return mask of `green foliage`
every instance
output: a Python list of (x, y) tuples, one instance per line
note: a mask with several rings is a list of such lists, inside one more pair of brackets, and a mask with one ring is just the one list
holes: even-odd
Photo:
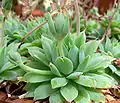
[(52, 34), (57, 40), (61, 40), (68, 34), (69, 28), (70, 25), (69, 20), (67, 16), (65, 16), (60, 12), (55, 19), (55, 20), (54, 22), (50, 14), (51, 13), (46, 14), (46, 17), (48, 20), (49, 27)]
[[(0, 80), (15, 80), (17, 77), (18, 76), (22, 75), (24, 72), (24, 71), (20, 69), (17, 65), (15, 65), (9, 61), (9, 54), (11, 51), (13, 45), (11, 45), (7, 47), (6, 46), (2, 48), (0, 48)], [(13, 58), (17, 60), (17, 57), (15, 57)], [(26, 59), (23, 59), (23, 63), (24, 61)], [(15, 46), (14, 49), (15, 51)]]
[(2, 6), (3, 10), (2, 11), (5, 17), (8, 15), (9, 11), (11, 11), (13, 4), (13, 0), (2, 0)]
[[(34, 21), (26, 21), (21, 23), (17, 20), (7, 20), (5, 32), (8, 37), (8, 47), (0, 48), (0, 79), (5, 80), (15, 80), (18, 75), (18, 71), (23, 71), (20, 74), (27, 83), (26, 87), (27, 93), (26, 97), (32, 97), (36, 100), (39, 100), (49, 98), (49, 103), (63, 103), (66, 101), (70, 102), (74, 101), (76, 103), (90, 103), (91, 100), (97, 102), (105, 102), (105, 98), (103, 94), (98, 90), (101, 89), (115, 88), (119, 81), (119, 79), (114, 78), (106, 73), (112, 73), (119, 77), (120, 75), (119, 67), (113, 64), (113, 63), (116, 58), (120, 58), (120, 43), (115, 39), (110, 40), (107, 36), (105, 42), (101, 44), (99, 40), (93, 40), (87, 41), (88, 37), (94, 35), (88, 35), (92, 33), (95, 34), (97, 29), (101, 30), (102, 22), (97, 23), (96, 21), (91, 19), (87, 22), (86, 27), (83, 24), (81, 27), (83, 31), (78, 36), (69, 33), (69, 18), (61, 13), (53, 20), (49, 13), (46, 17), (48, 19), (48, 23), (42, 28), (36, 31), (25, 39), (24, 43), (18, 49), (19, 42), (21, 38), (25, 36), (25, 34), (36, 26), (40, 23), (46, 19), (38, 19)], [(100, 37), (103, 32), (102, 33), (98, 33)], [(97, 10), (93, 10), (94, 13)], [(104, 25), (102, 29), (105, 27)], [(15, 43), (10, 43), (13, 42)]]
[[(115, 59), (120, 58), (120, 43), (118, 42), (119, 41), (114, 38), (113, 37), (111, 41), (107, 36), (106, 39), (105, 43), (101, 44), (100, 47), (101, 51), (105, 52), (109, 55), (113, 57), (114, 59), (117, 58)], [(113, 62), (110, 66), (109, 64), (109, 69), (111, 70), (107, 70), (105, 71), (109, 73), (107, 74), (111, 74), (112, 72), (114, 78), (114, 74), (115, 75), (119, 76), (117, 78), (119, 78), (120, 77), (120, 73), (118, 72), (120, 72), (119, 67), (117, 67)], [(120, 82), (119, 79), (118, 80), (118, 82)]]
[[(8, 36), (9, 43), (13, 42), (17, 42), (18, 43), (27, 33), (40, 24), (46, 19), (42, 18), (38, 18), (35, 20), (27, 20), (20, 22), (18, 18), (13, 17), (12, 19), (8, 18), (7, 19), (5, 23), (5, 35)], [(39, 40), (41, 36), (41, 34), (44, 34), (45, 35), (49, 33), (50, 34), (49, 37), (51, 37), (50, 31), (48, 27), (48, 24), (45, 24), (43, 27), (33, 32), (30, 36), (26, 37), (24, 42), (27, 43), (35, 42), (33, 41), (38, 39)]]
[[(97, 88), (106, 88), (115, 87), (116, 81), (111, 77), (105, 73), (105, 69), (109, 67), (111, 65), (114, 58), (110, 56), (106, 55), (102, 53), (97, 53), (97, 50), (99, 46), (100, 42), (98, 41), (92, 41), (86, 42), (86, 40), (85, 35), (83, 39), (84, 32), (83, 34), (82, 32), (81, 36), (77, 36), (67, 35), (64, 39), (62, 43), (65, 51), (63, 51), (64, 55), (66, 52), (66, 55), (62, 56), (61, 57), (59, 53), (57, 54), (58, 49), (58, 44), (56, 40), (52, 40), (44, 36), (41, 37), (41, 47), (36, 46), (28, 47), (28, 56), (31, 61), (31, 65), (30, 66), (25, 63), (17, 62), (17, 65), (26, 72), (24, 76), (24, 80), (30, 84), (28, 85), (38, 84), (37, 86), (33, 87), (33, 89), (32, 90), (28, 88), (27, 87), (28, 94), (25, 96), (30, 97), (34, 97), (36, 100), (43, 99), (50, 97), (49, 100), (51, 103), (55, 103), (57, 100), (61, 103), (63, 103), (65, 100), (69, 102), (74, 101), (77, 103), (81, 103), (84, 101), (87, 103), (89, 103), (91, 99), (92, 100), (97, 102), (101, 102), (105, 101), (104, 99), (104, 95), (98, 91), (97, 92)], [(32, 65), (36, 62), (36, 63), (39, 63), (39, 67)], [(16, 61), (16, 57), (12, 56), (11, 60)], [(100, 96), (102, 99), (97, 98), (95, 99), (96, 95)], [(17, 58), (21, 55), (17, 54)], [(78, 40), (83, 40), (82, 43)], [(78, 46), (79, 42), (82, 44)], [(13, 54), (10, 54), (10, 58), (11, 56)], [(68, 40), (68, 42), (65, 41)], [(33, 68), (36, 67), (38, 68)]]

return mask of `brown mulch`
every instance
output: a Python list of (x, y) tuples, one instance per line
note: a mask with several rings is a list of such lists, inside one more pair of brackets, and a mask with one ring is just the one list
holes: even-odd
[(6, 93), (0, 91), (0, 103), (35, 103), (35, 101), (27, 99), (13, 99), (13, 100), (9, 98), (8, 98)]
[(109, 102), (107, 103), (120, 103), (120, 100), (113, 100)]
[[(5, 81), (1, 84), (0, 85), (0, 103), (49, 103), (48, 101), (48, 97), (46, 100), (38, 101), (34, 101), (32, 98), (26, 99), (25, 100), (23, 96), (20, 100), (19, 97), (20, 96), (22, 95), (27, 92), (24, 90), (24, 87), (26, 83), (24, 82), (15, 83), (11, 81)], [(110, 88), (112, 89), (101, 90), (101, 92), (105, 95), (106, 99), (106, 103), (120, 103), (120, 95), (118, 90), (116, 89), (114, 89)], [(10, 94), (9, 98), (8, 95), (8, 94)]]

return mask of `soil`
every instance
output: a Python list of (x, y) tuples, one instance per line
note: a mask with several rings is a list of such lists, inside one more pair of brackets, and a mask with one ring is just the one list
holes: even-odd
[[(24, 96), (21, 96), (27, 92), (24, 90), (24, 87), (26, 83), (24, 82), (15, 83), (11, 81), (5, 81), (1, 83), (0, 84), (0, 103), (49, 103), (48, 100), (48, 99), (40, 101), (35, 101), (31, 98), (27, 99), (24, 99)], [(108, 89), (110, 90), (100, 90), (102, 91), (106, 98), (106, 103), (120, 103), (120, 99), (119, 95), (114, 94), (117, 92), (114, 93), (115, 90)], [(23, 98), (20, 98), (21, 97)]]

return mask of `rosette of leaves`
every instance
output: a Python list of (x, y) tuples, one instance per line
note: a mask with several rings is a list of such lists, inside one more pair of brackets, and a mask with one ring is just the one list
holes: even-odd
[(17, 65), (26, 72), (26, 73), (23, 78), (28, 83), (26, 87), (27, 93), (26, 97), (32, 97), (36, 100), (44, 99), (49, 97), (49, 99), (50, 103), (62, 103), (65, 101), (71, 102), (73, 101), (76, 103), (90, 103), (91, 100), (99, 102), (104, 102), (105, 100), (104, 95), (99, 91), (96, 89), (109, 88), (114, 87), (116, 82), (115, 83), (114, 79), (105, 73), (105, 68), (106, 68), (110, 65), (113, 60), (113, 58), (109, 56), (102, 54), (96, 52), (100, 42), (98, 41), (94, 41), (86, 42), (86, 37), (84, 33), (80, 33), (82, 34), (78, 36), (67, 35), (63, 40), (62, 44), (63, 52), (63, 56), (60, 55), (58, 41), (49, 39), (43, 36), (42, 36), (41, 40), (42, 48), (34, 46), (32, 47), (28, 47), (28, 51), (30, 56), (29, 59), (32, 61), (28, 63), (23, 63), (23, 62), (19, 53), (15, 52), (10, 52), (9, 57), (11, 62)]
[[(11, 44), (7, 47), (5, 46), (1, 48), (0, 49), (0, 80), (16, 80), (18, 76), (20, 76), (25, 72), (17, 66), (12, 63), (8, 60), (9, 52), (11, 52), (12, 49), (12, 52), (17, 51), (17, 48), (18, 44), (13, 44), (15, 43)], [(22, 58), (22, 59), (24, 63), (26, 59), (24, 58)]]
[[(9, 45), (11, 42), (15, 42), (17, 43), (29, 32), (37, 26), (41, 24), (45, 19), (43, 18), (37, 18), (34, 20), (27, 20), (20, 22), (18, 18), (16, 17), (11, 18), (13, 19), (8, 18), (6, 19), (5, 28), (5, 36), (8, 36)], [(50, 30), (49, 29), (48, 24), (43, 25), (45, 26), (41, 26), (43, 27), (33, 32), (32, 34), (25, 38), (24, 43), (30, 43), (37, 39), (39, 39), (42, 34), (46, 35), (46, 34), (50, 34)], [(49, 37), (49, 38), (51, 37), (47, 35)]]
[[(120, 40), (120, 28), (119, 30), (120, 26), (120, 18), (119, 14), (120, 10), (118, 9), (114, 15), (112, 19), (112, 23), (111, 23), (109, 31), (112, 33), (110, 33), (112, 37), (114, 37), (119, 40)], [(116, 9), (111, 9), (113, 10), (109, 10), (105, 16), (106, 17), (103, 16), (100, 21), (101, 27), (105, 30), (106, 30), (111, 19), (111, 17), (113, 13), (115, 10)]]
[(8, 13), (10, 12), (12, 8), (13, 0), (8, 1), (10, 0), (2, 0), (2, 9), (4, 10), (2, 10), (5, 17), (7, 17)]
[[(107, 37), (106, 36), (106, 41), (102, 44), (100, 45), (100, 49), (101, 51), (106, 53), (115, 59), (115, 60), (120, 58), (120, 42), (118, 42), (118, 40), (114, 38), (110, 39)], [(113, 63), (109, 65), (109, 67), (110, 71), (108, 73), (114, 76), (118, 81), (119, 82), (120, 82), (119, 77), (120, 79), (120, 67), (118, 66), (116, 66), (118, 65), (114, 63), (114, 60)]]

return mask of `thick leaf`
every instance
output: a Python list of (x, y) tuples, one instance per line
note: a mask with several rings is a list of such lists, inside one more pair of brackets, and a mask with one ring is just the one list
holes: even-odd
[(49, 67), (50, 67), (52, 73), (58, 76), (62, 76), (61, 75), (57, 68), (54, 64), (50, 63)]
[[(100, 41), (89, 41), (91, 42), (87, 42), (85, 48), (85, 56), (91, 55), (95, 52), (96, 52), (97, 49), (100, 43)], [(88, 51), (89, 51), (89, 52), (88, 53)]]
[(7, 70), (14, 69), (12, 68), (17, 67), (15, 65), (9, 62), (8, 62), (4, 64), (0, 70), (0, 73)]
[(118, 70), (114, 73), (120, 77), (120, 70)]
[(32, 62), (28, 62), (26, 65), (32, 68), (33, 68), (41, 70), (49, 70), (49, 67), (38, 61), (30, 61)]
[(86, 67), (89, 61), (90, 56), (88, 56), (82, 61), (84, 62), (81, 62), (78, 66), (76, 70), (76, 72), (84, 72), (84, 70)]
[(82, 33), (78, 36), (77, 37), (75, 40), (75, 43), (78, 48), (80, 48), (80, 46), (85, 44), (86, 40), (86, 38), (85, 31), (82, 31), (84, 32), (80, 32)]
[(73, 65), (71, 60), (65, 57), (58, 57), (55, 62), (56, 66), (61, 73), (66, 74), (70, 74), (73, 70)]
[(114, 80), (110, 78), (101, 74), (101, 75), (91, 73), (87, 74), (88, 75), (92, 78), (94, 78), (92, 79), (96, 81), (96, 83), (94, 87), (99, 88), (110, 88), (114, 85), (116, 85), (114, 83), (116, 82), (112, 81)]
[(52, 47), (51, 46), (53, 42), (51, 42), (53, 41), (49, 39), (43, 36), (42, 36), (41, 40), (43, 49), (45, 53), (45, 54), (49, 61), (53, 60), (52, 59)]
[(55, 28), (57, 33), (62, 33), (63, 26), (65, 22), (64, 15), (61, 13), (59, 14), (58, 15), (55, 19)]
[(50, 79), (53, 77), (49, 76), (44, 75), (46, 76), (38, 74), (30, 72), (26, 73), (24, 76), (24, 80), (25, 80), (30, 83), (36, 83), (52, 80)]
[(47, 58), (46, 59), (46, 55), (42, 52), (41, 51), (38, 47), (28, 47), (28, 51), (29, 53), (33, 58), (38, 60), (43, 63), (47, 66), (48, 66), (49, 62)]
[(78, 52), (78, 48), (74, 45), (70, 50), (68, 53), (68, 58), (72, 61), (74, 68), (77, 68), (79, 60), (78, 54), (79, 56)]
[(11, 62), (17, 65), (18, 64), (22, 63), (22, 59), (19, 53), (17, 52), (11, 51), (9, 54), (9, 58)]
[(57, 44), (55, 43), (53, 43), (52, 48), (52, 61), (54, 64), (56, 59), (59, 55), (57, 47)]
[(1, 69), (4, 64), (5, 60), (5, 56), (6, 52), (5, 48), (1, 48), (0, 53), (0, 67)]
[(81, 86), (79, 86), (79, 92), (78, 96), (75, 100), (75, 103), (90, 103), (90, 97), (88, 93), (85, 89), (86, 88), (84, 88)]
[(96, 102), (105, 102), (105, 98), (103, 94), (97, 90), (93, 88), (85, 88), (89, 95), (90, 95), (90, 99)]
[(74, 44), (73, 38), (72, 38), (70, 34), (68, 35), (64, 38), (64, 44), (68, 50), (69, 52), (69, 50)]
[(66, 101), (71, 102), (78, 96), (78, 91), (76, 87), (70, 84), (67, 85), (63, 87), (62, 87), (60, 91), (62, 95), (65, 99)]
[(0, 80), (16, 80), (17, 76), (16, 72), (9, 71), (5, 71), (1, 73), (0, 74)]
[(63, 103), (64, 102), (64, 98), (62, 96), (59, 92), (55, 92), (57, 93), (52, 94), (49, 99), (50, 103)]
[(36, 88), (41, 84), (37, 83), (27, 83), (25, 87), (25, 90), (27, 90), (27, 95), (26, 93), (25, 97), (34, 97), (34, 92)]
[(54, 78), (51, 80), (51, 84), (53, 89), (65, 86), (68, 82), (69, 81), (65, 78)]
[(79, 79), (75, 80), (75, 82), (81, 85), (88, 87), (95, 87), (96, 86), (96, 82), (94, 78), (90, 76), (81, 75)]
[(13, 0), (2, 0), (2, 7), (5, 9), (10, 11), (12, 8)]
[(113, 73), (117, 71), (117, 68), (113, 65), (109, 65), (109, 67), (112, 71)]
[(105, 51), (108, 52), (108, 51), (112, 52), (112, 45), (111, 41), (108, 37), (107, 35), (106, 40), (105, 47)]
[(112, 52), (114, 56), (114, 57), (119, 58), (120, 58), (120, 45), (116, 45), (118, 46), (113, 47), (113, 51)]
[(41, 85), (36, 88), (34, 92), (34, 96), (35, 100), (44, 99), (50, 96), (53, 92), (53, 90), (50, 83), (42, 83)]
[(84, 47), (84, 46), (83, 44), (80, 48), (79, 55), (79, 63), (82, 63), (85, 58)]
[(100, 56), (99, 54), (97, 55), (90, 56), (92, 57), (90, 58), (88, 63), (86, 67), (83, 72), (87, 72), (91, 71), (96, 70), (99, 68), (103, 68), (103, 69), (108, 67), (111, 63), (112, 58), (109, 59), (109, 56), (104, 56), (106, 57), (102, 56)]
[(77, 79), (81, 76), (80, 75), (84, 74), (81, 72), (75, 72), (66, 77), (69, 79)]

